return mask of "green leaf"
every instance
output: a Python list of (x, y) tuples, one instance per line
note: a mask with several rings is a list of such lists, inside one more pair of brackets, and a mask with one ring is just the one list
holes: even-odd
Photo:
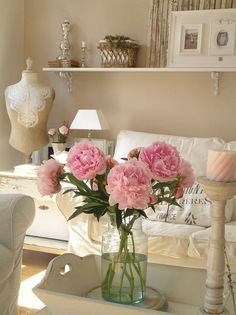
[(77, 179), (73, 174), (69, 173), (67, 173), (67, 176), (70, 182), (74, 185), (80, 190), (85, 191), (89, 193), (92, 191), (83, 181)]
[(99, 207), (93, 208), (95, 207), (91, 208), (88, 208), (84, 210), (84, 213), (89, 214), (94, 214), (94, 215), (101, 210), (102, 210), (106, 209), (103, 207)]
[(129, 209), (129, 208), (125, 210), (123, 218), (124, 217), (125, 218), (133, 215), (134, 214), (134, 210), (133, 209)]
[[(148, 218), (148, 217), (144, 210), (139, 210), (140, 215), (146, 218)], [(153, 210), (154, 210), (154, 209), (153, 208)]]
[(74, 212), (73, 213), (68, 219), (68, 221), (76, 217), (82, 213), (83, 211), (81, 208), (83, 207), (76, 207), (75, 209), (77, 210)]
[(108, 200), (105, 200), (101, 199), (100, 195), (99, 197), (95, 196), (92, 196), (92, 195), (88, 197), (90, 199), (88, 200), (95, 201), (96, 201), (100, 203), (101, 204), (105, 205), (109, 205)]
[(150, 204), (149, 206), (155, 213), (155, 206), (152, 204)]
[(102, 203), (94, 202), (89, 202), (87, 203), (81, 207), (85, 210), (92, 207), (96, 207), (99, 206), (97, 207), (101, 206), (105, 206), (100, 204)]
[(95, 212), (94, 215), (97, 219), (98, 223), (100, 219), (104, 214), (105, 216), (106, 211), (107, 213), (107, 208), (103, 209), (97, 209), (99, 210)]
[(116, 205), (110, 206), (108, 206), (108, 211), (109, 213), (113, 213), (113, 214), (117, 212), (115, 211), (118, 211), (117, 203)]
[(68, 189), (62, 192), (64, 193), (61, 194), (65, 194), (68, 193), (72, 191), (74, 192), (74, 189)]
[(174, 198), (171, 203), (173, 205), (177, 206), (181, 208), (182, 206), (177, 202), (175, 198)]
[(108, 199), (109, 197), (109, 196), (103, 183), (103, 182), (98, 181), (97, 184), (98, 186), (98, 190), (101, 196), (104, 198)]
[(122, 211), (118, 209), (116, 212), (116, 221), (117, 227), (119, 230), (120, 225), (121, 227), (122, 221)]

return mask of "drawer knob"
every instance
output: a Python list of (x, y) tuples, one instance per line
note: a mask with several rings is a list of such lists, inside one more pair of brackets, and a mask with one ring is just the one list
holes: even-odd
[(44, 205), (40, 205), (39, 208), (40, 210), (44, 210), (44, 211), (49, 209), (49, 207)]

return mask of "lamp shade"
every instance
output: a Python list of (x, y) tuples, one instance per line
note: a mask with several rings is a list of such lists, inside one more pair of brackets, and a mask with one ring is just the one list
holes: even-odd
[(70, 129), (74, 129), (93, 130), (102, 130), (109, 129), (109, 126), (101, 110), (89, 109), (90, 110), (80, 109), (77, 113), (70, 127)]

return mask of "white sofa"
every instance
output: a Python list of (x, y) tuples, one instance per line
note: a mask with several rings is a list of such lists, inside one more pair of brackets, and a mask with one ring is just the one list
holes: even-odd
[[(210, 213), (211, 211), (211, 204), (200, 185), (196, 182), (192, 188), (187, 190), (181, 202), (182, 208), (177, 207), (173, 207), (169, 213), (168, 218), (165, 218), (166, 211), (165, 206), (160, 206), (155, 213), (149, 212), (149, 219), (143, 219), (143, 228), (149, 237), (149, 256), (155, 262), (155, 256), (165, 256), (177, 258), (182, 258), (189, 257), (196, 258), (205, 257), (207, 254), (208, 243), (211, 221)], [(208, 150), (210, 148), (224, 148), (236, 150), (236, 141), (227, 143), (222, 139), (216, 137), (208, 138), (200, 138), (165, 135), (123, 130), (118, 133), (114, 157), (119, 162), (122, 157), (126, 157), (128, 152), (135, 147), (146, 146), (157, 140), (166, 142), (176, 147), (179, 151), (182, 157), (191, 163), (196, 177), (205, 175)], [(90, 254), (100, 254), (101, 236), (106, 226), (106, 219), (104, 216), (98, 225), (96, 218), (91, 215), (82, 214), (68, 222), (69, 230), (69, 246), (68, 251), (83, 256)], [(233, 199), (227, 202), (226, 215), (226, 236), (228, 255), (231, 262), (236, 256), (236, 204)], [(59, 193), (56, 198), (58, 207), (67, 219), (72, 214), (74, 205), (80, 202), (79, 198), (75, 199), (71, 194), (65, 194)]]
[(35, 214), (35, 208), (33, 198), (19, 194), (12, 194), (0, 193), (0, 315), (18, 315), (17, 306), (17, 302), (21, 279), (21, 267), (23, 247), (25, 232), (32, 222)]

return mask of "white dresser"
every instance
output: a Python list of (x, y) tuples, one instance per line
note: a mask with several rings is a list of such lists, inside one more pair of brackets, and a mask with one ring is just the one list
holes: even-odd
[[(36, 175), (25, 175), (17, 174), (12, 171), (0, 171), (0, 192), (19, 193), (25, 194), (30, 196), (34, 198), (36, 209), (36, 213), (35, 218), (31, 227), (27, 230), (26, 234), (32, 242), (33, 237), (39, 237), (34, 239), (38, 245), (43, 245), (45, 240), (47, 240), (47, 244), (53, 244), (53, 240), (60, 240), (55, 243), (57, 248), (60, 241), (68, 241), (68, 228), (67, 221), (57, 207), (55, 200), (55, 196), (41, 196), (37, 189), (36, 182)], [(66, 245), (64, 243), (64, 248)]]

